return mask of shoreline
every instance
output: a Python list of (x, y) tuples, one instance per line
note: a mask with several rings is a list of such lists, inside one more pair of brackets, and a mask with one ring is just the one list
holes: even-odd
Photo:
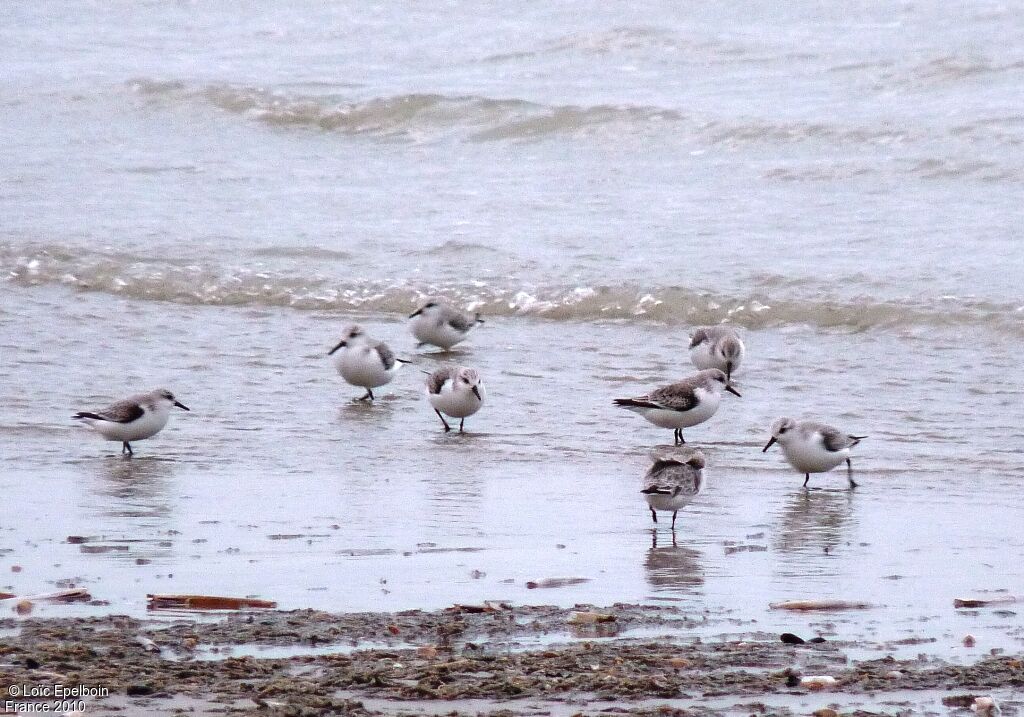
[[(938, 707), (942, 714), (967, 714), (974, 697), (993, 695), (1008, 715), (1024, 710), (1024, 702), (1014, 695), (1024, 684), (1024, 656), (997, 653), (958, 664), (922, 654), (909, 660), (881, 654), (877, 659), (850, 658), (859, 644), (833, 635), (817, 643), (787, 644), (768, 632), (738, 632), (722, 619), (722, 634), (707, 636), (706, 625), (720, 617), (669, 606), (622, 604), (568, 608), (488, 603), (433, 611), (335, 614), (311, 610), (238, 612), (229, 614), (159, 613), (144, 619), (113, 615), (93, 618), (10, 618), (0, 621), (0, 666), (6, 678), (0, 697), (10, 714), (14, 691), (36, 691), (36, 701), (45, 701), (55, 685), (107, 690), (104, 696), (86, 699), (85, 714), (161, 714), (294, 715), (500, 714), (504, 715), (604, 713), (625, 714), (852, 714), (869, 706), (892, 715), (908, 708)], [(828, 676), (824, 690), (800, 678)]]

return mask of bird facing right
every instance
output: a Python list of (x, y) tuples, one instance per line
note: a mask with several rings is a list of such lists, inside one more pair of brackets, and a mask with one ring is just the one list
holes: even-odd
[(460, 419), (459, 432), (463, 432), (465, 418), (474, 414), (480, 409), (486, 396), (484, 386), (477, 370), (473, 368), (446, 366), (429, 373), (426, 382), (428, 400), (441, 420), (446, 433), (452, 429), (443, 415)]
[(633, 398), (614, 399), (615, 405), (637, 413), (656, 426), (674, 429), (675, 444), (684, 444), (682, 429), (696, 425), (710, 419), (718, 409), (722, 390), (728, 391), (739, 397), (739, 392), (728, 383), (725, 373), (717, 369), (706, 369), (678, 382), (661, 387), (645, 395)]
[(853, 480), (850, 450), (866, 437), (847, 434), (831, 426), (811, 421), (798, 422), (790, 418), (780, 418), (773, 423), (771, 429), (772, 435), (762, 452), (766, 452), (775, 442), (779, 443), (787, 460), (793, 468), (805, 474), (804, 487), (808, 484), (810, 474), (829, 471), (845, 461), (848, 467), (847, 477), (851, 489), (859, 485)]
[(122, 453), (131, 456), (133, 452), (130, 443), (152, 437), (166, 426), (168, 421), (171, 407), (177, 407), (186, 411), (190, 410), (176, 399), (172, 393), (165, 389), (157, 389), (148, 393), (138, 394), (116, 402), (107, 408), (96, 412), (84, 411), (76, 413), (73, 418), (87, 424), (106, 440), (122, 442)]
[(645, 497), (654, 523), (658, 523), (656, 511), (672, 511), (672, 529), (674, 530), (678, 510), (691, 502), (702, 489), (704, 484), (703, 471), (705, 464), (705, 457), (699, 450), (695, 450), (683, 461), (673, 456), (658, 457), (647, 473), (644, 479), (644, 487), (641, 492)]
[(430, 300), (410, 315), (410, 330), (421, 346), (427, 344), (437, 346), (448, 352), (454, 345), (464, 340), (472, 328), (483, 321), (479, 313), (471, 315), (434, 300)]
[(692, 362), (699, 369), (717, 368), (726, 374), (727, 380), (731, 381), (731, 377), (739, 368), (745, 355), (745, 347), (736, 330), (728, 326), (721, 325), (708, 327), (699, 327), (692, 334), (689, 348)]

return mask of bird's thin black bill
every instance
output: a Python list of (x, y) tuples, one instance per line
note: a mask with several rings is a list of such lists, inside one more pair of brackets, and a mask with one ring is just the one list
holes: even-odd
[(173, 405), (184, 410), (189, 411), (190, 411), (190, 409), (179, 401), (175, 401)]
[(762, 452), (766, 452), (776, 441), (776, 439), (773, 435), (763, 449)]

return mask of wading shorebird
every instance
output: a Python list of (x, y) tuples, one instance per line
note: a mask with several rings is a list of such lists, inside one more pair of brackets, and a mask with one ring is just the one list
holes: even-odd
[(138, 394), (119, 401), (100, 411), (84, 411), (76, 413), (72, 418), (88, 425), (108, 441), (120, 441), (122, 445), (122, 454), (134, 455), (130, 443), (152, 437), (165, 427), (169, 419), (171, 407), (176, 407), (188, 411), (187, 407), (176, 399), (172, 393), (165, 389), (157, 389), (148, 393)]

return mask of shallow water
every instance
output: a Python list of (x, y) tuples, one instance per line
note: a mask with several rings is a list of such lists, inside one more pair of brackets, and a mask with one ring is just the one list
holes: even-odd
[[(1020, 646), (1021, 624), (1014, 611), (955, 614), (951, 600), (988, 589), (1021, 592), (1022, 373), (1016, 352), (1024, 327), (1019, 238), (1024, 122), (1016, 96), (1024, 61), (1020, 8), (996, 5), (866, 3), (840, 11), (811, 4), (730, 9), (652, 6), (637, 15), (610, 8), (484, 9), (474, 5), (256, 8), (242, 16), (199, 5), (19, 6), (1, 32), (10, 58), (0, 121), (6, 140), (0, 226), (0, 486), (8, 502), (0, 542), (0, 588), (27, 595), (73, 579), (109, 607), (37, 606), (37, 613), (142, 612), (146, 592), (252, 593), (292, 607), (356, 610), (428, 608), (487, 599), (556, 603), (667, 600), (736, 619), (736, 628), (853, 634), (881, 642), (924, 633), (939, 639), (919, 649), (955, 657)], [(685, 435), (708, 455), (708, 490), (680, 516), (674, 541), (664, 522), (654, 531), (637, 490), (652, 453), (671, 436), (610, 403), (689, 373), (686, 329), (723, 319), (745, 328), (749, 358), (737, 381), (745, 397), (726, 396), (718, 416)], [(444, 359), (415, 349), (401, 319), (428, 294), (441, 294), (488, 317), (454, 359), (480, 368), (490, 397), (463, 435), (444, 435), (421, 395), (421, 374)], [(779, 415), (814, 416), (868, 436), (853, 461), (863, 486), (849, 493), (842, 475), (815, 476), (807, 492), (776, 450), (762, 455), (769, 423)], [(162, 384), (191, 406), (129, 460), (68, 419), (72, 412)], [(357, 403), (323, 354), (354, 319), (413, 361), (372, 407)], [(795, 616), (767, 610), (778, 599), (831, 596), (865, 600), (878, 607), (837, 617)], [(587, 578), (571, 587), (530, 590), (525, 583), (552, 577)], [(959, 645), (966, 631), (979, 636), (976, 649)]]

